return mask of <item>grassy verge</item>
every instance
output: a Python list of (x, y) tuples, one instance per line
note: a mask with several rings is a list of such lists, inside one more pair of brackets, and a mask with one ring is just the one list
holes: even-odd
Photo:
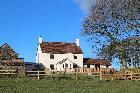
[(1, 78), (0, 81), (0, 93), (140, 93), (140, 82), (138, 81), (102, 81), (95, 79), (87, 77), (85, 77), (76, 79), (70, 78), (48, 78), (40, 80), (34, 79), (17, 79), (5, 78), (7, 79)]

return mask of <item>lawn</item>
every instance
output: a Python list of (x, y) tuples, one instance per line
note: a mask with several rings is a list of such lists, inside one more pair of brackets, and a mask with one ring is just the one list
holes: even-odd
[(34, 79), (12, 79), (6, 78), (8, 79), (2, 79), (1, 77), (0, 82), (0, 93), (140, 93), (140, 82), (138, 81), (104, 81), (106, 80), (101, 81), (96, 79), (87, 79), (89, 78), (81, 79), (47, 79), (48, 78), (40, 80)]

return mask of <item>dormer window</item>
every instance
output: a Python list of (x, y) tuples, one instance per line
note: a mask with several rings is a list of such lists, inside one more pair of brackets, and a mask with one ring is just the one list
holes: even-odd
[(74, 59), (77, 59), (77, 56), (74, 55)]
[(54, 59), (54, 55), (52, 54), (50, 54), (50, 59)]

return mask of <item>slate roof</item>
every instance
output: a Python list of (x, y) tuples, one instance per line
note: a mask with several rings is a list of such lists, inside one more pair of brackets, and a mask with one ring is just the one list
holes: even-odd
[(78, 46), (74, 43), (59, 42), (44, 42), (40, 44), (42, 52), (45, 53), (60, 54), (72, 53), (73, 54), (83, 54), (83, 53), (80, 47)]
[(37, 68), (38, 64), (37, 63), (29, 62), (24, 62), (25, 70), (26, 71), (38, 70), (38, 66)]
[(83, 63), (84, 61), (84, 65), (100, 65), (107, 66), (111, 66), (111, 62), (109, 60), (101, 59), (96, 59), (88, 58), (84, 58)]

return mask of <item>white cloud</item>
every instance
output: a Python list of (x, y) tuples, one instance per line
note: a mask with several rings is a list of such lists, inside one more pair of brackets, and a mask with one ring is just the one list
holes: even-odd
[(83, 11), (84, 13), (88, 14), (90, 12), (91, 6), (94, 6), (96, 2), (96, 0), (75, 0), (80, 6), (80, 7)]

